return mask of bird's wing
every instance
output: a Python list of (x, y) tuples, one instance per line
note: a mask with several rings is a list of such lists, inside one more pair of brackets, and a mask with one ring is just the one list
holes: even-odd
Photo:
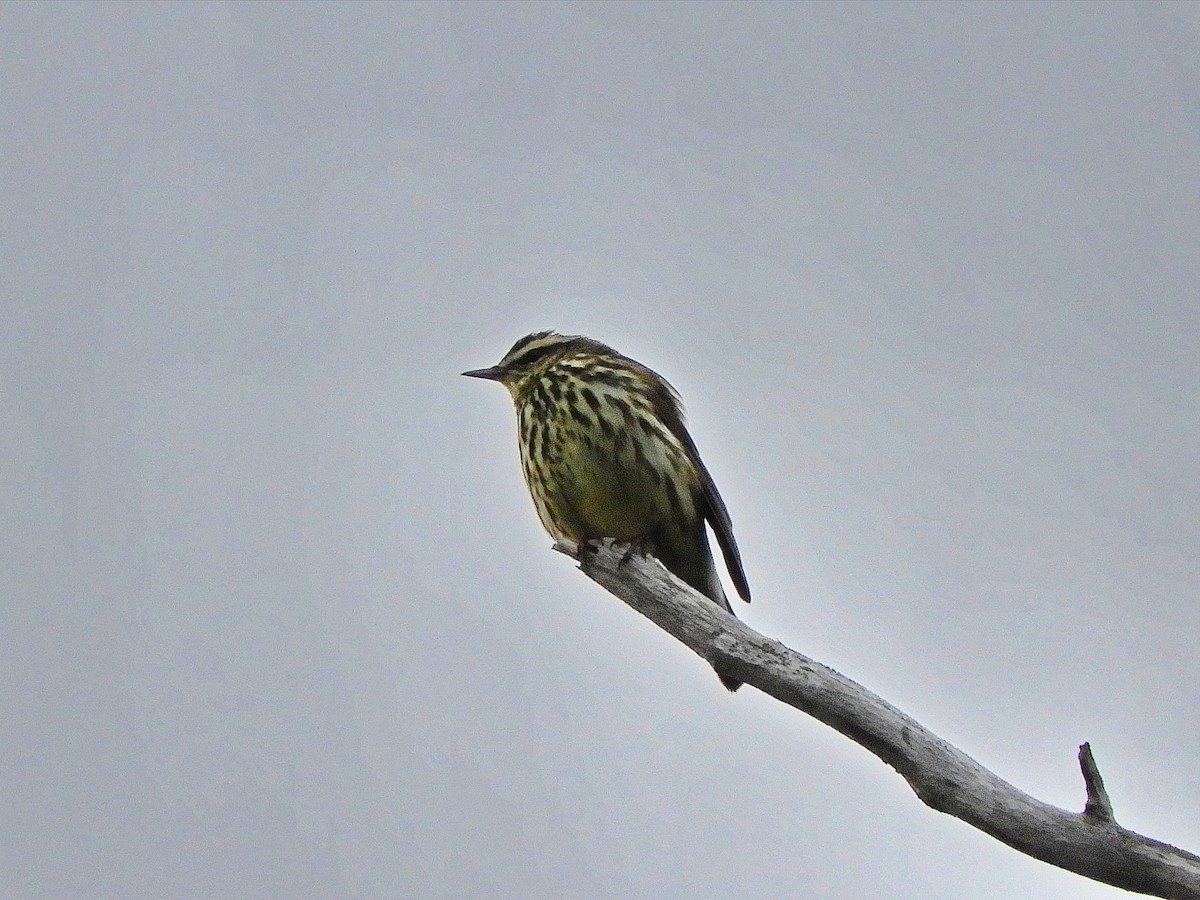
[(733, 535), (732, 522), (726, 506), (710, 474), (700, 458), (698, 451), (684, 424), (681, 406), (678, 395), (664, 379), (652, 372), (661, 383), (664, 389), (651, 391), (651, 400), (659, 416), (686, 451), (696, 470), (706, 507), (705, 516), (711, 524), (722, 552), (729, 573), (739, 596), (746, 602), (750, 602), (750, 592), (739, 551)]

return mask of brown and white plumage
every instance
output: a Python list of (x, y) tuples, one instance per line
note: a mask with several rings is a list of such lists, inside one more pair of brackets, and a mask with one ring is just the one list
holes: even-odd
[[(705, 521), (711, 525), (737, 593), (748, 602), (751, 596), (727, 509), (685, 426), (679, 396), (667, 381), (647, 367), (590, 338), (539, 332), (518, 340), (496, 367), (463, 374), (500, 381), (508, 388), (516, 406), (522, 467), (540, 520), (552, 537), (581, 546), (591, 539), (608, 538), (636, 544), (660, 560), (676, 576), (732, 613), (710, 551)], [(721, 675), (722, 682), (732, 691), (740, 683)]]

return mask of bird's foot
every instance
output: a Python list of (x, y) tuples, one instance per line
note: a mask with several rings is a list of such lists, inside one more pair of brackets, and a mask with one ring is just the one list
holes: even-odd
[(585, 554), (598, 552), (599, 547), (599, 539), (581, 537), (575, 540), (567, 538), (555, 540), (552, 549), (577, 560), (582, 559)]
[(647, 554), (647, 538), (643, 535), (638, 535), (631, 539), (626, 550), (618, 564), (618, 568), (622, 567), (630, 561), (635, 554), (644, 559)]

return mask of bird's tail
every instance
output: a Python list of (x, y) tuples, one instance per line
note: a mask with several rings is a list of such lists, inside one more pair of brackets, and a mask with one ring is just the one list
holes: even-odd
[[(723, 589), (710, 547), (704, 519), (696, 518), (686, 533), (677, 532), (664, 534), (656, 543), (656, 554), (666, 568), (694, 589), (733, 615), (733, 610)], [(717, 670), (718, 676), (723, 686), (731, 692), (741, 687), (741, 682)]]
[[(705, 534), (704, 539), (704, 548), (707, 559), (707, 582), (706, 589), (702, 590), (704, 594), (732, 615), (736, 615), (725, 593)], [(742, 682), (727, 675), (714, 667), (721, 684), (730, 692), (734, 692), (741, 686)], [(700, 529), (704, 530), (703, 522)]]
[(736, 691), (742, 686), (742, 682), (729, 676), (723, 674), (717, 671), (717, 675), (722, 685), (731, 693)]

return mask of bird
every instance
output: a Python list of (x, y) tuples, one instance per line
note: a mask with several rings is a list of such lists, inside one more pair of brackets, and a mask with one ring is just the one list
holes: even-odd
[[(593, 338), (541, 330), (517, 340), (496, 366), (463, 372), (464, 376), (501, 382), (508, 390), (516, 407), (521, 467), (539, 519), (556, 544), (571, 543), (582, 553), (590, 541), (607, 538), (658, 559), (671, 573), (728, 612), (734, 614), (717, 572), (705, 524), (710, 524), (739, 597), (750, 602), (749, 587), (727, 508), (685, 425), (680, 395), (661, 375)], [(721, 683), (732, 693), (742, 683), (717, 670)]]

